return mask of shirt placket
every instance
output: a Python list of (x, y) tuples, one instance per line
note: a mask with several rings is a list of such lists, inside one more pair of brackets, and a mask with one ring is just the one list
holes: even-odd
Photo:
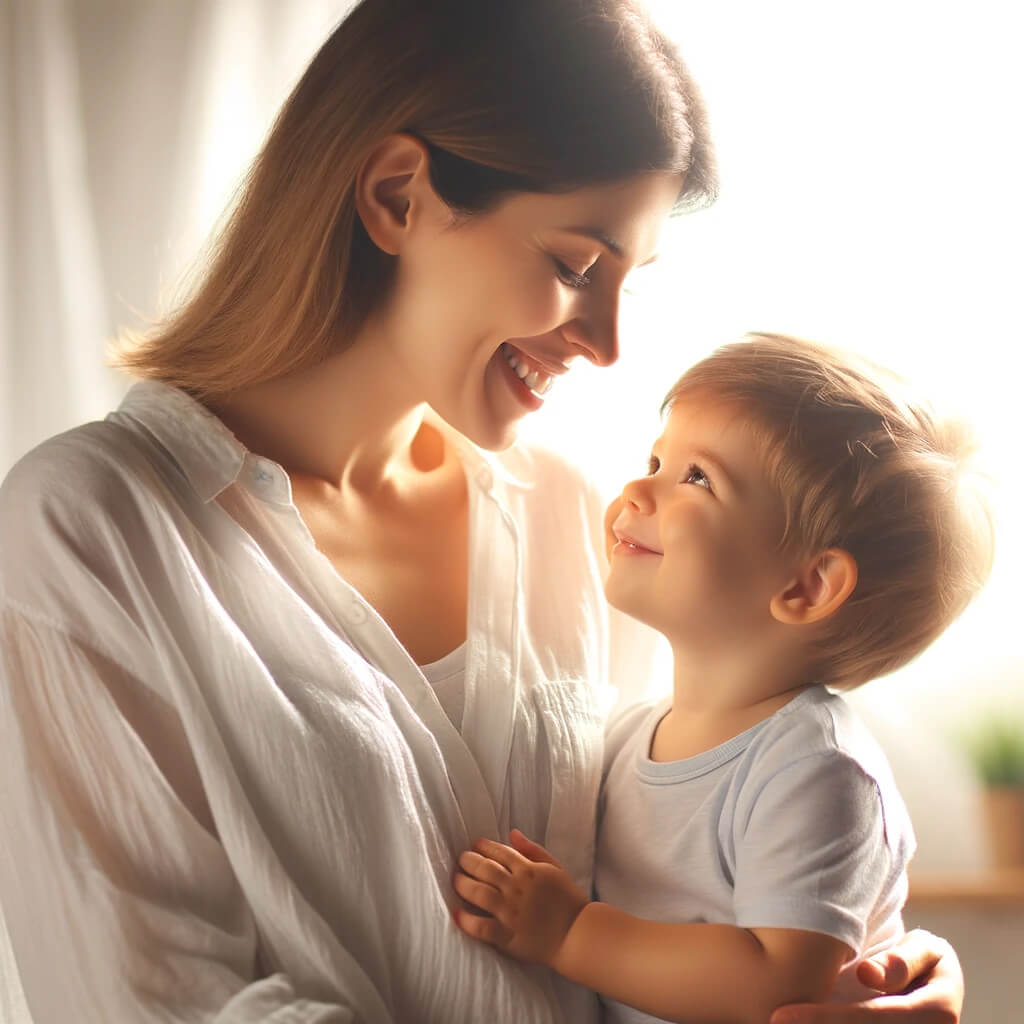
[(517, 525), (497, 494), (493, 470), (484, 462), (474, 470), (475, 487), (470, 487), (471, 538), (467, 654), (463, 734), (480, 770), (496, 812), (498, 837), (505, 840), (509, 826), (509, 767), (520, 684), (519, 610), (517, 597), (520, 589), (519, 542)]
[[(326, 580), (320, 591), (329, 596), (331, 616), (342, 637), (383, 675), (396, 685), (425, 728), (419, 735), (406, 735), (405, 739), (424, 771), (436, 773), (440, 767), (446, 774), (454, 799), (445, 810), (452, 839), (461, 848), (480, 835), (497, 836), (497, 815), (488, 785), (472, 750), (446, 714), (424, 674), (374, 607), (352, 586), (337, 573), (324, 556), (316, 550), (314, 541), (294, 504), (289, 500), (293, 527), (298, 531), (301, 543), (307, 545)], [(268, 469), (258, 463), (254, 476), (259, 483), (259, 471)]]

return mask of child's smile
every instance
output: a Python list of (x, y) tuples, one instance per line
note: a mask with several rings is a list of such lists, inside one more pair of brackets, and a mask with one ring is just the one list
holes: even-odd
[(691, 397), (677, 401), (668, 415), (662, 437), (654, 445), (648, 475), (628, 483), (608, 513), (607, 528), (611, 567), (605, 589), (610, 603), (664, 633), (668, 638), (720, 643), (728, 637), (751, 636), (750, 630), (770, 620), (769, 602), (785, 581), (789, 565), (777, 549), (782, 532), (782, 501), (764, 472), (762, 452), (741, 414), (711, 399)]

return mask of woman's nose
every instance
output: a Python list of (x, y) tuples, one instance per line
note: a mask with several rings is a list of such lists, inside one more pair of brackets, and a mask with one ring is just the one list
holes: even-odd
[(570, 321), (563, 330), (564, 337), (586, 358), (595, 365), (602, 367), (612, 365), (619, 358), (619, 292), (602, 294), (594, 293), (587, 296), (588, 305), (581, 315)]

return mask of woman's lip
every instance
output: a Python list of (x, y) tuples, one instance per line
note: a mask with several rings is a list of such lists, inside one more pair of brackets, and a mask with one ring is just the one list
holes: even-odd
[(516, 354), (525, 359), (529, 363), (534, 365), (544, 373), (550, 376), (559, 376), (565, 374), (570, 368), (566, 363), (545, 360), (519, 347), (511, 341), (506, 340), (504, 344), (514, 350)]
[(535, 394), (518, 376), (500, 352), (497, 360), (500, 365), (500, 372), (505, 375), (508, 384), (517, 400), (530, 411), (536, 411), (543, 406), (543, 398)]

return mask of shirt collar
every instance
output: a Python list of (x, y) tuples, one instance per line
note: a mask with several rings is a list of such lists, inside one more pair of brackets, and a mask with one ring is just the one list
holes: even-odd
[[(201, 500), (209, 502), (241, 477), (246, 486), (254, 485), (263, 498), (287, 503), (291, 502), (291, 488), (286, 472), (278, 464), (250, 453), (221, 420), (202, 404), (180, 389), (155, 380), (141, 380), (132, 385), (122, 401), (117, 414), (129, 416), (146, 428), (177, 462)], [(431, 421), (455, 447), (468, 474), (484, 492), (492, 493), (496, 483), (520, 489), (530, 489), (530, 454), (524, 446), (516, 445), (507, 453), (496, 454), (477, 447), (437, 417), (431, 415)]]
[(239, 477), (250, 453), (218, 417), (184, 391), (158, 381), (143, 380), (135, 383), (129, 390), (122, 401), (117, 414), (128, 416), (146, 428), (177, 462), (201, 500), (208, 502), (216, 497)]

